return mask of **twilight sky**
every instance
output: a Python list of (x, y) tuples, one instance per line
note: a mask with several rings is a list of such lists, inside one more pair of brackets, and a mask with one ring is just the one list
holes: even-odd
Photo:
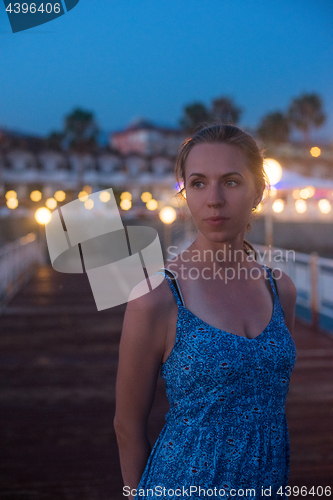
[(2, 0), (0, 6), (0, 127), (44, 135), (62, 128), (64, 115), (77, 106), (93, 111), (101, 128), (106, 132), (123, 128), (134, 118), (145, 117), (162, 125), (177, 126), (184, 105), (200, 100), (208, 105), (212, 99), (223, 95), (232, 97), (243, 110), (240, 125), (256, 127), (264, 114), (277, 110), (286, 110), (292, 98), (304, 92), (316, 92), (321, 95), (328, 117), (326, 125), (312, 136), (333, 142), (333, 2), (329, 0), (81, 0), (74, 9), (54, 21), (20, 33), (12, 34)]

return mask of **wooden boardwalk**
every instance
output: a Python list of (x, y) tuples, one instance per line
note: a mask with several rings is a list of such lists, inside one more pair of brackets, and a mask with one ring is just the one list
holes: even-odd
[[(2, 383), (0, 424), (1, 428), (1, 473), (0, 500), (118, 500), (122, 499), (122, 483), (113, 424), (115, 384), (119, 340), (125, 306), (97, 312), (86, 275), (57, 274), (51, 267), (41, 267), (34, 279), (10, 302), (0, 317), (1, 328), (0, 365)], [(287, 406), (287, 412), (291, 445), (291, 462), (290, 485), (312, 487), (333, 485), (333, 336), (315, 333), (298, 323), (294, 337), (298, 352), (298, 360), (292, 376)], [(163, 381), (160, 380), (150, 421), (151, 439), (155, 440), (164, 423), (164, 415), (169, 406), (163, 391)], [(301, 496), (315, 500), (319, 495)], [(299, 494), (290, 498), (302, 498)]]

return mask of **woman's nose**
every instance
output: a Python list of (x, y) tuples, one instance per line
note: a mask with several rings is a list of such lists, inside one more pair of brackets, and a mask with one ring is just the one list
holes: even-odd
[(225, 204), (225, 200), (223, 192), (223, 190), (218, 187), (211, 187), (211, 188), (208, 193), (207, 202), (208, 206), (222, 206)]

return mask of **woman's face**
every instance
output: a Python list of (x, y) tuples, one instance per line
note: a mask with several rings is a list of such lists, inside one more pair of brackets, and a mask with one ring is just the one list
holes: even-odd
[[(262, 191), (256, 189), (253, 176), (248, 166), (246, 157), (238, 148), (232, 145), (223, 143), (200, 144), (193, 147), (188, 155), (185, 166), (185, 178), (186, 198), (188, 206), (198, 230), (211, 241), (218, 242), (224, 242), (234, 240), (240, 234), (242, 242), (246, 227), (250, 219), (252, 208), (259, 203), (262, 197)], [(215, 221), (208, 218), (219, 218)]]

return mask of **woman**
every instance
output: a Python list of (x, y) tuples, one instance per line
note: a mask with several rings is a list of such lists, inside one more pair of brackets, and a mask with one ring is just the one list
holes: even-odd
[[(243, 240), (252, 216), (268, 187), (263, 167), (263, 155), (252, 137), (236, 127), (228, 125), (213, 125), (199, 131), (182, 145), (176, 163), (176, 178), (183, 181), (188, 207), (198, 230), (197, 237), (187, 250), (166, 264), (165, 278), (158, 287), (159, 274), (151, 277), (153, 291), (128, 303), (121, 336), (116, 392), (116, 412), (114, 423), (118, 442), (125, 494), (131, 498), (181, 498), (211, 496), (215, 498), (284, 498), (289, 474), (289, 439), (285, 411), (290, 376), (296, 360), (296, 351), (292, 336), (296, 290), (290, 278), (282, 272), (277, 273), (275, 281), (271, 270), (255, 261), (249, 244)], [(152, 451), (147, 436), (147, 424), (160, 367), (170, 404), (165, 425)]]

